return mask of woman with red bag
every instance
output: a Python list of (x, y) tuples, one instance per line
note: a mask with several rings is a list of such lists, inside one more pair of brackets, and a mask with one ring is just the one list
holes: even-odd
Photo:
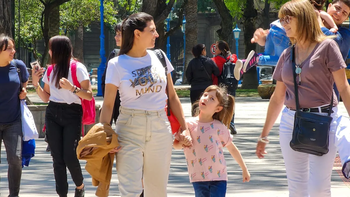
[(170, 167), (173, 137), (167, 115), (164, 109), (167, 99), (169, 99), (170, 107), (173, 113), (179, 121), (182, 133), (182, 139), (186, 133), (187, 145), (191, 145), (191, 140), (185, 120), (181, 104), (173, 86), (171, 75), (173, 68), (169, 60), (165, 57), (167, 72), (165, 76), (166, 71), (156, 53), (147, 49), (155, 47), (155, 41), (159, 36), (152, 16), (146, 13), (140, 12), (132, 15), (124, 20), (122, 28), (122, 45), (118, 56), (109, 61), (106, 76), (105, 95), (100, 118), (100, 122), (106, 125), (110, 123), (116, 94), (119, 89), (121, 101), (120, 113), (116, 125), (116, 130), (121, 148), (116, 147), (115, 152), (119, 151), (117, 155), (117, 161), (116, 166), (118, 174), (119, 184), (119, 189), (122, 197), (139, 196), (142, 191), (142, 184), (141, 179), (143, 176), (144, 190), (144, 196), (152, 196), (163, 197), (167, 196), (167, 186)]

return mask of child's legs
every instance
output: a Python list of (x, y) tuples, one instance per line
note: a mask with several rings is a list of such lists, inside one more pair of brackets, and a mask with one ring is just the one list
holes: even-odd
[(120, 144), (121, 148), (117, 155), (116, 166), (118, 175), (119, 185), (119, 189), (122, 197), (137, 197), (141, 194), (142, 190), (142, 183), (141, 185), (143, 162), (143, 150), (145, 138), (146, 129), (145, 128), (146, 118), (135, 115), (131, 115), (131, 111), (125, 109), (122, 108), (116, 124), (116, 130), (118, 134), (118, 140)]
[(264, 53), (262, 54), (274, 54), (274, 43), (273, 39), (274, 35), (274, 30), (271, 28), (268, 35), (267, 35), (264, 49)]
[(265, 65), (276, 66), (279, 59), (279, 56), (266, 55), (264, 54), (265, 55), (261, 55), (257, 58), (259, 58), (259, 60), (258, 64), (261, 65)]
[(195, 193), (195, 197), (210, 197), (210, 193), (209, 184), (208, 182), (194, 182), (192, 183), (194, 188)]
[(227, 181), (211, 181), (210, 184), (210, 197), (225, 197), (227, 186)]
[(143, 180), (144, 184), (144, 196), (147, 197), (167, 197), (167, 186), (169, 174), (171, 158), (172, 150), (172, 145), (173, 139), (171, 131), (168, 126), (168, 119), (166, 114), (163, 110), (160, 114), (156, 115), (147, 115), (147, 130), (145, 146), (144, 151), (144, 176)]
[[(273, 29), (272, 39), (273, 41), (274, 53), (269, 54), (275, 56), (279, 57), (284, 50), (289, 47), (290, 40), (286, 35), (285, 31), (277, 27), (274, 27), (270, 29)], [(270, 31), (271, 33), (271, 30)]]

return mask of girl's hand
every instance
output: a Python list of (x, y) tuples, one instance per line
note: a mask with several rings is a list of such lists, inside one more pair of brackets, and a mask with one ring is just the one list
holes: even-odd
[(243, 170), (242, 173), (243, 182), (249, 182), (250, 180), (250, 174), (248, 170)]
[(180, 140), (186, 148), (187, 147), (191, 147), (192, 145), (192, 138), (188, 129), (184, 130), (181, 134), (180, 132)]
[(267, 153), (265, 150), (266, 143), (259, 141), (258, 141), (256, 149), (256, 154), (259, 159), (264, 158), (264, 154), (268, 154)]
[(43, 76), (43, 74), (45, 70), (45, 68), (40, 68), (39, 70), (35, 69), (32, 69), (32, 83), (33, 85), (37, 85), (39, 82), (40, 78), (44, 77)]
[(22, 87), (22, 89), (19, 95), (19, 99), (22, 100), (26, 98), (27, 92), (25, 87)]
[(73, 86), (69, 81), (69, 80), (63, 77), (62, 77), (59, 82), (61, 88), (71, 91), (73, 91)]

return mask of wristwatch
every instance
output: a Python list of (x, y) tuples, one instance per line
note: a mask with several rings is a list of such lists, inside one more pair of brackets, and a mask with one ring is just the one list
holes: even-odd
[(81, 89), (75, 86), (75, 89), (73, 91), (74, 94), (78, 93), (80, 90)]

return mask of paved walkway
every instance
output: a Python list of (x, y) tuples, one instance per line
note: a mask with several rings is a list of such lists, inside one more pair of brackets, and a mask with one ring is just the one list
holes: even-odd
[[(228, 183), (227, 196), (231, 197), (280, 197), (288, 196), (286, 175), (278, 139), (278, 131), (279, 119), (272, 130), (270, 136), (271, 143), (267, 147), (268, 155), (263, 159), (258, 159), (255, 155), (255, 150), (256, 142), (263, 125), (266, 114), (268, 104), (268, 100), (263, 100), (259, 98), (245, 98), (241, 97), (236, 99), (236, 126), (238, 133), (234, 138), (234, 142), (240, 150), (251, 173), (251, 181), (248, 183), (242, 183), (240, 167), (229, 154), (227, 150), (225, 153), (228, 167), (229, 180)], [(46, 144), (42, 139), (38, 139), (37, 144), (36, 155), (32, 160), (29, 167), (25, 167), (23, 170), (21, 190), (21, 197), (46, 197), (57, 196), (55, 192), (55, 184), (52, 166), (52, 160), (50, 154), (45, 152)], [(184, 155), (181, 150), (173, 150), (171, 169), (168, 187), (168, 196), (173, 197), (181, 197), (194, 196), (193, 188), (189, 181)], [(336, 161), (332, 176), (332, 196), (350, 197), (350, 188), (347, 182), (344, 182), (337, 172), (340, 168), (339, 161)], [(4, 197), (8, 195), (7, 184), (7, 170), (6, 157), (4, 147), (2, 147), (1, 155), (0, 174), (0, 196)], [(81, 162), (85, 179), (87, 197), (94, 196), (96, 188), (91, 185), (91, 178), (84, 168), (86, 162), (82, 161)], [(113, 170), (112, 183), (111, 182), (110, 196), (119, 196), (118, 183), (116, 170)], [(190, 117), (190, 104), (189, 99), (181, 99), (186, 116)], [(74, 192), (74, 184), (69, 176), (69, 196), (73, 196)], [(346, 115), (345, 107), (340, 103), (340, 113)], [(97, 103), (102, 103), (101, 98), (97, 98)], [(33, 100), (36, 96), (30, 95)]]

